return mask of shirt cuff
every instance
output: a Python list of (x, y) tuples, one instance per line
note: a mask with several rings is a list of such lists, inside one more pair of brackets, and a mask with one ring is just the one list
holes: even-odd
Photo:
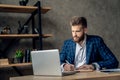
[(64, 69), (63, 67), (65, 63), (61, 64), (60, 68), (61, 66), (61, 70), (63, 73)]
[(100, 67), (98, 63), (91, 63), (96, 66), (94, 66), (95, 68), (95, 70), (100, 70)]

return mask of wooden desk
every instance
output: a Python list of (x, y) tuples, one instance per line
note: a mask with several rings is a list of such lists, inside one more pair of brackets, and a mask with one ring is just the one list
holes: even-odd
[(117, 73), (106, 73), (95, 71), (93, 72), (86, 72), (82, 73), (84, 72), (80, 73), (77, 73), (73, 75), (70, 75), (61, 77), (57, 77), (43, 76), (35, 76), (31, 75), (29, 76), (15, 77), (11, 77), (10, 80), (120, 80), (120, 73), (116, 72)]
[(16, 64), (12, 64), (4, 65), (0, 65), (0, 68), (9, 67), (16, 67), (27, 66), (31, 66), (33, 64), (31, 63), (18, 63)]
[(32, 66), (32, 63), (19, 63), (15, 64), (10, 64), (4, 65), (0, 65), (0, 68), (11, 67), (21, 76), (23, 76), (23, 75), (20, 70), (19, 71), (17, 67), (18, 67), (31, 66)]

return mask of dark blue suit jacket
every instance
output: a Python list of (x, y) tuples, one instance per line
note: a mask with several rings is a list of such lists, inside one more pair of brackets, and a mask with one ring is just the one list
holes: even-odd
[[(110, 50), (105, 44), (101, 37), (97, 36), (89, 35), (87, 35), (86, 44), (86, 64), (90, 64), (95, 62), (99, 64), (101, 70), (103, 68), (109, 69), (112, 68), (117, 68), (118, 66), (118, 62), (116, 58)], [(71, 39), (67, 40), (64, 42), (64, 44), (60, 53), (60, 58), (61, 64), (63, 63), (67, 63), (65, 61), (66, 59), (69, 63), (74, 64), (75, 57), (76, 43)]]

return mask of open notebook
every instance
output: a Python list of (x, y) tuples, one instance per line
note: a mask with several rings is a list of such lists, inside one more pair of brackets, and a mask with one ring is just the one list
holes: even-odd
[(33, 73), (35, 75), (50, 76), (60, 76), (74, 74), (79, 71), (68, 71), (62, 72), (60, 66), (59, 49), (58, 51), (58, 49), (55, 49), (51, 50), (46, 50), (32, 51), (31, 52), (32, 59)]

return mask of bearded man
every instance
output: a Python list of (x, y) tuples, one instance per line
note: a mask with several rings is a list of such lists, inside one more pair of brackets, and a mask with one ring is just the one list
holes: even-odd
[(106, 69), (117, 68), (119, 63), (118, 62), (118, 61), (115, 56), (106, 45), (101, 37), (94, 35), (88, 35), (87, 32), (87, 21), (85, 17), (80, 17), (77, 16), (73, 17), (70, 21), (70, 23), (72, 35), (73, 38), (71, 39), (69, 39), (65, 41), (60, 53), (60, 58), (62, 71), (66, 71), (81, 70), (81, 69), (88, 70), (88, 69), (93, 70), (97, 70)]

